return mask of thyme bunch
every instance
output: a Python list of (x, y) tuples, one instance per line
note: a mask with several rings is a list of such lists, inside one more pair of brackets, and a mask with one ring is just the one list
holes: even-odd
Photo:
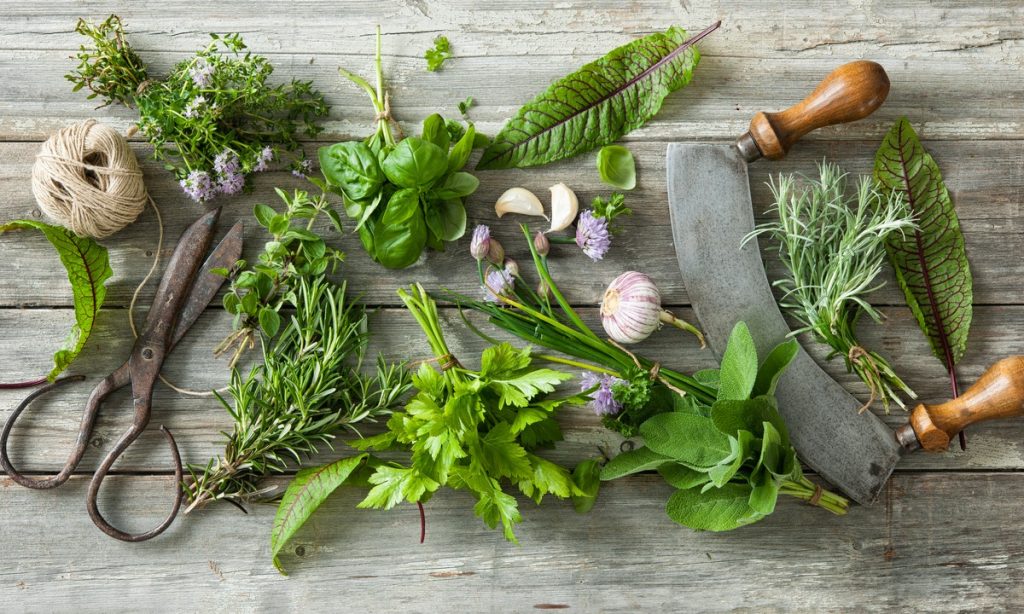
[(211, 35), (211, 42), (190, 58), (178, 62), (164, 78), (157, 79), (148, 74), (145, 65), (126, 40), (123, 24), (114, 14), (97, 26), (80, 19), (75, 31), (89, 39), (77, 52), (78, 67), (65, 77), (74, 84), (74, 92), (87, 87), (91, 92), (87, 98), (103, 98), (103, 106), (116, 103), (137, 107), (141, 116), (137, 126), (154, 147), (153, 156), (178, 177), (182, 189), (194, 200), (203, 202), (222, 194), (235, 194), (244, 188), (252, 173), (267, 170), (272, 162), (290, 161), (294, 171), (305, 174), (309, 167), (298, 139), (302, 135), (313, 137), (321, 130), (316, 121), (326, 115), (329, 107), (310, 82), (295, 80), (274, 86), (267, 83), (274, 70), (267, 58), (249, 53), (239, 34)]
[(216, 499), (241, 503), (263, 494), (260, 481), (268, 475), (284, 472), (291, 461), (299, 463), (325, 445), (329, 448), (338, 431), (347, 429), (357, 433), (358, 423), (373, 422), (397, 409), (411, 382), (404, 367), (378, 359), (374, 375), (364, 374), (362, 370), (367, 341), (367, 317), (362, 308), (346, 299), (346, 287), (318, 278), (300, 278), (284, 299), (296, 311), (274, 341), (264, 341), (264, 360), (245, 375), (234, 369), (228, 391), (231, 402), (217, 395), (235, 423), (227, 439), (223, 455), (212, 459), (204, 466), (189, 466), (191, 480), (184, 485), (190, 502), (187, 512)]
[(780, 306), (804, 325), (792, 335), (808, 332), (832, 348), (829, 358), (842, 355), (848, 371), (857, 375), (869, 388), (872, 397), (861, 410), (866, 409), (875, 399), (880, 400), (887, 412), (892, 401), (904, 408), (899, 392), (916, 399), (915, 394), (895, 373), (884, 356), (860, 346), (855, 333), (857, 321), (864, 314), (879, 323), (883, 317), (867, 300), (868, 295), (884, 284), (875, 281), (886, 260), (886, 243), (894, 233), (905, 233), (915, 228), (912, 214), (899, 192), (883, 194), (868, 177), (861, 177), (852, 195), (848, 190), (847, 176), (835, 164), (819, 164), (819, 179), (800, 182), (794, 176), (781, 175), (770, 184), (779, 220), (760, 225), (744, 239), (744, 244), (762, 234), (777, 243), (779, 255), (789, 274), (772, 284), (783, 291)]

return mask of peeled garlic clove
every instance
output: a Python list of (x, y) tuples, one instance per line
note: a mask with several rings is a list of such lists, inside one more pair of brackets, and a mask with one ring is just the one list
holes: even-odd
[(507, 213), (520, 214), (534, 216), (547, 217), (544, 213), (543, 206), (538, 197), (528, 190), (519, 187), (515, 187), (504, 192), (498, 199), (495, 206), (496, 215), (500, 218)]
[(577, 197), (573, 191), (563, 183), (558, 183), (550, 188), (551, 196), (551, 226), (548, 232), (554, 232), (562, 230), (566, 228), (576, 219), (578, 212), (578, 201)]

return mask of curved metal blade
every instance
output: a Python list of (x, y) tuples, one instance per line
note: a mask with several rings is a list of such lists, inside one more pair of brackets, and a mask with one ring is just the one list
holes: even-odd
[[(755, 241), (740, 249), (741, 240), (754, 228), (747, 165), (731, 145), (669, 144), (667, 156), (668, 199), (676, 251), (687, 293), (712, 349), (720, 360), (733, 325), (743, 319), (750, 327), (760, 356), (764, 357), (776, 345), (785, 340), (790, 331), (773, 297)], [(900, 457), (900, 449), (890, 428), (869, 411), (858, 415), (859, 402), (818, 366), (802, 348), (780, 381), (776, 395), (793, 443), (802, 459), (813, 469), (858, 502), (866, 505), (875, 499)]]
[(229, 269), (241, 258), (243, 246), (243, 222), (237, 221), (210, 254), (200, 269), (184, 306), (180, 312), (172, 340), (172, 347), (176, 345), (213, 299), (226, 280), (224, 276), (212, 273), (212, 269), (220, 268)]

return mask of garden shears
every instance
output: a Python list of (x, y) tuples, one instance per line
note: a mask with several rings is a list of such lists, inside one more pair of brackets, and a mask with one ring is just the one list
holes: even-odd
[(233, 267), (242, 254), (242, 223), (236, 223), (203, 263), (203, 259), (211, 246), (220, 212), (219, 207), (203, 215), (183, 233), (171, 257), (157, 290), (143, 329), (140, 333), (126, 362), (98, 383), (87, 400), (75, 445), (65, 465), (57, 475), (46, 478), (33, 478), (20, 473), (13, 467), (7, 450), (8, 439), (15, 422), (30, 403), (40, 396), (64, 384), (86, 379), (79, 375), (62, 378), (32, 393), (14, 410), (0, 434), (0, 465), (12, 480), (25, 487), (37, 489), (55, 488), (66, 482), (81, 462), (91, 439), (101, 405), (111, 394), (127, 385), (131, 385), (134, 414), (130, 428), (122, 435), (101, 462), (90, 480), (87, 498), (87, 509), (94, 524), (110, 537), (129, 542), (145, 541), (162, 533), (173, 522), (183, 498), (181, 484), (183, 473), (179, 451), (172, 435), (163, 425), (159, 426), (171, 447), (175, 468), (176, 492), (172, 510), (160, 525), (143, 533), (129, 533), (112, 526), (98, 509), (98, 492), (102, 482), (115, 462), (146, 428), (151, 418), (153, 389), (165, 359), (215, 296), (226, 278), (214, 270)]

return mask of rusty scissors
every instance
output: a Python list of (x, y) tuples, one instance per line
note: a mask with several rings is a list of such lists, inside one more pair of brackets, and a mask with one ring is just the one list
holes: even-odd
[(33, 400), (55, 388), (72, 381), (82, 381), (85, 376), (71, 376), (60, 379), (32, 393), (13, 412), (0, 434), (0, 465), (12, 480), (25, 487), (36, 489), (51, 489), (65, 483), (76, 469), (85, 454), (102, 402), (115, 391), (131, 383), (134, 414), (131, 426), (118, 440), (99, 465), (90, 481), (87, 498), (87, 509), (94, 524), (109, 536), (128, 542), (144, 541), (162, 533), (173, 522), (183, 498), (181, 485), (183, 474), (179, 451), (172, 435), (163, 425), (159, 426), (172, 450), (177, 488), (171, 512), (159, 526), (144, 533), (128, 533), (118, 529), (105, 520), (98, 508), (98, 492), (102, 482), (115, 462), (145, 429), (150, 421), (154, 386), (166, 357), (215, 296), (226, 278), (212, 271), (218, 268), (230, 268), (239, 260), (242, 248), (242, 222), (235, 224), (201, 266), (202, 259), (212, 243), (220, 211), (219, 207), (203, 215), (183, 233), (171, 257), (157, 290), (143, 330), (137, 339), (127, 361), (97, 384), (87, 400), (75, 446), (62, 470), (50, 478), (32, 478), (19, 473), (11, 464), (7, 448), (8, 438), (17, 419)]

